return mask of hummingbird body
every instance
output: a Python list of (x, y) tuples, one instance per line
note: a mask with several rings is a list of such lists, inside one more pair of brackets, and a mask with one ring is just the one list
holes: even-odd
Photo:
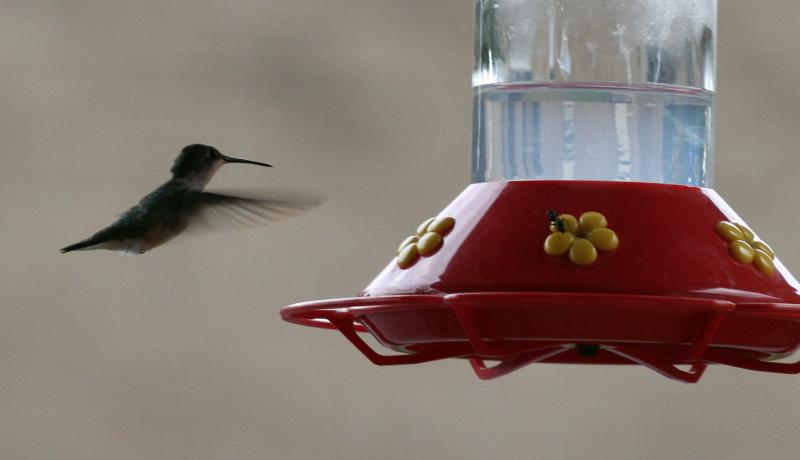
[(108, 249), (129, 253), (143, 253), (168, 241), (183, 231), (188, 225), (190, 198), (193, 190), (178, 181), (170, 180), (146, 196), (137, 204), (121, 215), (117, 221), (87, 239), (64, 248), (61, 252), (69, 252), (75, 250)]
[(311, 200), (279, 198), (250, 198), (204, 192), (205, 187), (218, 169), (226, 163), (246, 163), (269, 167), (269, 164), (224, 156), (214, 147), (195, 144), (184, 148), (176, 160), (172, 170), (173, 177), (140, 200), (140, 202), (121, 215), (114, 223), (86, 239), (61, 249), (62, 253), (80, 250), (107, 249), (129, 253), (142, 254), (169, 241), (191, 226), (209, 229), (251, 226), (314, 205)]

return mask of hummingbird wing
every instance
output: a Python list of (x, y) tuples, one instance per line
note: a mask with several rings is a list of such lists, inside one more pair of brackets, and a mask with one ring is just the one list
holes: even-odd
[(191, 192), (187, 198), (187, 205), (188, 217), (186, 230), (195, 233), (201, 232), (234, 230), (262, 225), (300, 214), (304, 211), (319, 205), (323, 200), (323, 196), (313, 194), (282, 192), (272, 192), (263, 196), (241, 196), (208, 192)]

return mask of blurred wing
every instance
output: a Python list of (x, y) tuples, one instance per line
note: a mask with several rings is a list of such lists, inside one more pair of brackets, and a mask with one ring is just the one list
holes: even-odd
[(319, 205), (324, 200), (321, 195), (280, 192), (272, 192), (261, 197), (251, 196), (240, 196), (207, 192), (195, 192), (189, 197), (187, 205), (189, 213), (188, 224), (186, 230), (195, 233), (234, 230), (262, 225), (300, 214), (304, 211)]

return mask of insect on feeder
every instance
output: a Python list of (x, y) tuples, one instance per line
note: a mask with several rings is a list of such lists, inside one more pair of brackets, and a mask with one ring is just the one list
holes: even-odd
[[(800, 363), (776, 362), (800, 345), (800, 299), (797, 282), (770, 249), (712, 188), (712, 132), (717, 4), (716, 0), (476, 0), (472, 183), (436, 217), (408, 227), (409, 233), (383, 271), (357, 297), (301, 303), (286, 307), (280, 312), (287, 322), (338, 330), (372, 362), (379, 365), (412, 364), (447, 358), (467, 358), (479, 378), (492, 379), (531, 363), (640, 364), (673, 379), (695, 383), (710, 363), (768, 372), (800, 373)], [(383, 345), (401, 354), (378, 353), (361, 339), (361, 333), (370, 333)]]

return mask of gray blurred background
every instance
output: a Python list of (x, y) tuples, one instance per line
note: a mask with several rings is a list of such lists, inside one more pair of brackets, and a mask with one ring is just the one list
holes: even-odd
[[(429, 459), (516, 458), (795, 459), (800, 448), (800, 377), (712, 367), (698, 385), (677, 384), (641, 367), (531, 366), (495, 381), (478, 381), (466, 362), (453, 360), (406, 367), (374, 367), (337, 333), (290, 325), (279, 320), (279, 308), (295, 301), (355, 295), (389, 261), (397, 244), (420, 220), (438, 212), (468, 184), (471, 117), (472, 6), (469, 0), (118, 1), (0, 1), (0, 186), (2, 224), (0, 287), (0, 459)], [(800, 222), (794, 203), (800, 191), (797, 120), (800, 113), (800, 2), (722, 0), (719, 22), (716, 189), (776, 250), (788, 268), (800, 273), (800, 249), (794, 233)], [(109, 252), (58, 255), (59, 248), (91, 234), (164, 180), (179, 148), (191, 142), (211, 143), (226, 152), (276, 164), (273, 170), (229, 165), (216, 176), (211, 187), (291, 186), (327, 192), (326, 205), (302, 217), (256, 230), (179, 239), (142, 257), (121, 257)]]

